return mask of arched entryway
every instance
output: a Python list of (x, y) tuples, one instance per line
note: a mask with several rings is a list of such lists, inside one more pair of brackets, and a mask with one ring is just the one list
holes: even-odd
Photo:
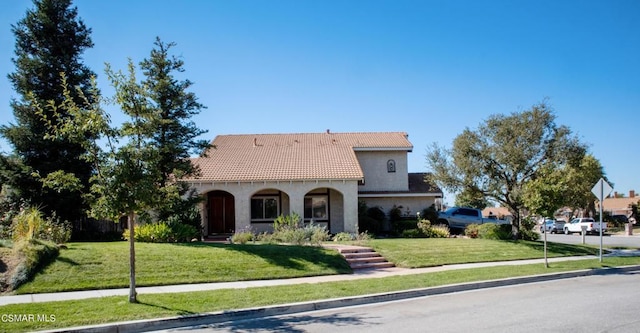
[(332, 233), (344, 231), (344, 198), (341, 192), (331, 188), (322, 187), (314, 189), (306, 193), (304, 197), (304, 220), (308, 223), (312, 221), (316, 225), (324, 226)]
[(208, 193), (207, 197), (208, 217), (208, 235), (222, 234), (229, 233), (233, 233), (235, 229), (235, 198), (230, 192), (216, 190)]

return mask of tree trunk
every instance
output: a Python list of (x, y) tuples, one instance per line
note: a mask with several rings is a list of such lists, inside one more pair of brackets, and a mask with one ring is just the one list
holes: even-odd
[(137, 294), (135, 289), (136, 285), (135, 278), (135, 246), (134, 248), (135, 241), (134, 237), (135, 233), (134, 234), (135, 222), (135, 213), (131, 212), (128, 216), (129, 232), (129, 244), (130, 266), (130, 278), (129, 301), (131, 303), (137, 303)]

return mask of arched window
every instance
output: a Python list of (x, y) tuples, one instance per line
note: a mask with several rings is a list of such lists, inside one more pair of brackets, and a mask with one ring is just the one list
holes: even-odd
[(392, 159), (391, 159), (387, 161), (387, 171), (390, 173), (395, 173), (396, 171), (396, 164), (394, 160)]

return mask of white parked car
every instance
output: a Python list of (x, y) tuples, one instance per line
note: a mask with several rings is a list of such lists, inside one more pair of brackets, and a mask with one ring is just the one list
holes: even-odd
[(603, 235), (607, 230), (607, 224), (604, 222), (602, 222), (602, 226), (592, 218), (574, 218), (568, 223), (564, 224), (563, 230), (565, 234), (578, 233), (582, 233), (582, 228), (585, 227), (586, 234), (599, 234), (601, 226)]

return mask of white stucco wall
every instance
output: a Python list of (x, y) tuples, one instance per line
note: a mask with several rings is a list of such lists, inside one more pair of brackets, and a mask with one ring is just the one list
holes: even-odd
[[(355, 153), (364, 174), (365, 181), (364, 185), (359, 188), (360, 191), (408, 191), (408, 178), (407, 151), (356, 151)], [(387, 165), (387, 160), (395, 160), (396, 172), (388, 172)]]
[[(319, 188), (330, 188), (330, 207), (331, 233), (344, 232), (357, 232), (358, 208), (358, 187), (357, 180), (313, 181), (276, 181), (254, 182), (223, 182), (219, 183), (203, 182), (192, 182), (192, 187), (201, 195), (205, 196), (208, 192), (218, 190), (228, 192), (234, 196), (235, 210), (235, 230), (250, 227), (259, 232), (264, 231), (269, 231), (272, 226), (268, 223), (251, 223), (251, 197), (258, 192), (270, 189), (281, 191), (285, 193), (281, 200), (281, 214), (288, 214), (295, 212), (302, 216), (304, 212), (304, 198), (307, 193)], [(201, 212), (204, 228), (208, 228), (206, 207), (207, 203), (205, 201), (201, 206)]]

